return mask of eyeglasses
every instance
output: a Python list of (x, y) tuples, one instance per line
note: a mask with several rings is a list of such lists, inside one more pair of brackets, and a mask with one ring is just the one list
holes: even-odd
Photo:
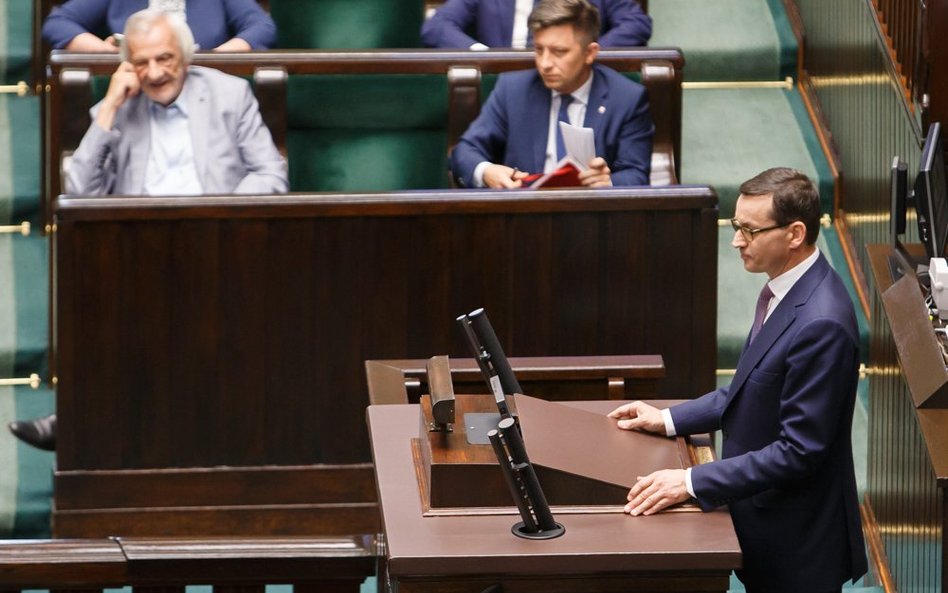
[(734, 231), (739, 231), (746, 242), (750, 243), (758, 233), (786, 227), (793, 223), (779, 224), (762, 228), (753, 228), (743, 225), (736, 218), (729, 220)]

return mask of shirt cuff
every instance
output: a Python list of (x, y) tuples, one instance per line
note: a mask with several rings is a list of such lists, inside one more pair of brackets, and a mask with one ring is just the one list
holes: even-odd
[(476, 51), (485, 51), (490, 49), (488, 46), (482, 43), (478, 42), (476, 42), (469, 47), (469, 50)]
[(694, 489), (692, 481), (692, 468), (686, 468), (685, 482), (685, 486), (687, 491), (692, 498), (697, 498)]
[(486, 186), (483, 179), (484, 173), (486, 169), (491, 163), (487, 161), (483, 161), (476, 166), (472, 176), (472, 180), (475, 188), (482, 188)]
[(666, 436), (673, 437), (677, 435), (675, 428), (674, 423), (671, 416), (670, 410), (667, 408), (661, 410), (662, 415), (665, 427)]

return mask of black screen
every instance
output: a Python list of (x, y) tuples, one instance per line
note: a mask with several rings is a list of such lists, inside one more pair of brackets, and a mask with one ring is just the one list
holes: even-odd
[(948, 184), (946, 180), (945, 163), (940, 131), (941, 127), (939, 123), (933, 123), (929, 128), (922, 154), (914, 194), (920, 242), (924, 245), (928, 257), (942, 257), (948, 237)]

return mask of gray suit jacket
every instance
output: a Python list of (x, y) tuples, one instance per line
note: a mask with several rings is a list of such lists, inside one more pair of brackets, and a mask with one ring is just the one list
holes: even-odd
[[(256, 100), (245, 80), (211, 69), (191, 65), (186, 81), (190, 98), (188, 112), (197, 174), (205, 194), (257, 194), (280, 193), (288, 191), (287, 165), (274, 144), (270, 132), (263, 123)], [(140, 195), (144, 193), (145, 172), (150, 148), (149, 98), (140, 93), (122, 105), (117, 114), (111, 131), (104, 130), (94, 121), (99, 105), (91, 109), (93, 122), (73, 156), (66, 173), (65, 188), (68, 193), (86, 195), (115, 194)]]

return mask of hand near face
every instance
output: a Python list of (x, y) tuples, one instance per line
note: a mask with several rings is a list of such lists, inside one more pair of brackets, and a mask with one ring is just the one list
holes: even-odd
[(112, 76), (108, 89), (100, 107), (96, 121), (106, 130), (110, 130), (117, 110), (130, 98), (136, 96), (141, 90), (141, 83), (131, 63), (123, 61)]
[(486, 186), (495, 189), (505, 189), (520, 188), (523, 184), (522, 180), (529, 174), (503, 165), (491, 164), (484, 169), (483, 181)]
[(667, 434), (661, 410), (640, 401), (636, 401), (617, 408), (608, 414), (608, 417), (617, 419), (617, 427), (624, 430), (639, 430), (663, 435)]
[(579, 180), (584, 187), (612, 187), (611, 176), (611, 171), (606, 162), (602, 157), (596, 157), (589, 162), (589, 168), (579, 173)]
[(685, 501), (690, 498), (685, 483), (685, 477), (686, 471), (682, 469), (656, 471), (644, 477), (639, 477), (627, 496), (628, 503), (624, 506), (624, 512), (633, 516), (654, 514), (668, 507)]

